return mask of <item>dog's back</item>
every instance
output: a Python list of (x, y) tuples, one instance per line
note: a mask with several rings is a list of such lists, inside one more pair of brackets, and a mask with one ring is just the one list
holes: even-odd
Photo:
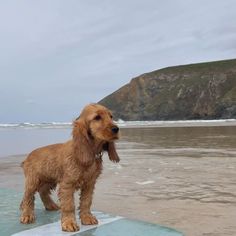
[[(50, 145), (46, 146), (36, 149), (30, 153), (26, 159), (22, 162), (21, 166), (23, 167), (25, 176), (32, 175), (36, 176), (38, 179), (46, 181), (50, 181), (59, 182), (63, 174), (63, 167), (65, 156), (71, 155), (70, 154), (70, 149), (65, 149), (65, 146), (69, 147), (68, 144), (69, 142)], [(67, 151), (69, 155), (65, 155), (65, 151)]]

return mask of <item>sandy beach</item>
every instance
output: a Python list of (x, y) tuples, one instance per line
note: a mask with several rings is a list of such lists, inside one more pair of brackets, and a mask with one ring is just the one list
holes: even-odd
[[(122, 137), (117, 145), (121, 160), (119, 164), (110, 163), (104, 154), (104, 171), (97, 183), (94, 198), (93, 209), (127, 217), (146, 221), (174, 228), (189, 236), (220, 236), (224, 235), (229, 236), (236, 235), (236, 184), (236, 126), (220, 127), (164, 127), (130, 128), (122, 129)], [(10, 188), (19, 191), (23, 190), (24, 178), (19, 164), (27, 155), (12, 155), (0, 158), (0, 188)], [(67, 130), (64, 136), (68, 136), (71, 131)], [(36, 130), (31, 132), (40, 132)], [(48, 130), (44, 132), (53, 132)]]

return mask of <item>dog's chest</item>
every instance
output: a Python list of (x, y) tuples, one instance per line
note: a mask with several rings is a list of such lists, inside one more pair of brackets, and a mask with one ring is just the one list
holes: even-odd
[(80, 188), (81, 186), (90, 182), (92, 182), (96, 181), (96, 180), (101, 173), (102, 171), (102, 161), (98, 160), (96, 160), (92, 165), (84, 169), (81, 173), (78, 179), (77, 183), (76, 188)]

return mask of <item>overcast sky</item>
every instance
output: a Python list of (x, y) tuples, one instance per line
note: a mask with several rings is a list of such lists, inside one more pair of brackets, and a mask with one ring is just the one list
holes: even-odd
[(127, 83), (134, 77), (147, 72), (168, 66), (206, 61), (236, 58), (236, 0), (121, 0), (117, 1), (101, 0), (73, 0), (67, 1), (49, 0), (0, 0), (0, 123), (21, 122), (35, 122), (70, 121), (78, 116), (81, 109), (85, 104), (98, 101)]

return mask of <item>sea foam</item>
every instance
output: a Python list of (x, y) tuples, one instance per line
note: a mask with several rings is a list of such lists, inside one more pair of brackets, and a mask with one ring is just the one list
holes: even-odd
[[(236, 124), (236, 119), (231, 119), (209, 120), (189, 120), (167, 121), (125, 121), (120, 119), (114, 122), (121, 127), (125, 128), (146, 127), (183, 127), (202, 126), (235, 126)], [(42, 128), (46, 129), (51, 128), (71, 128), (72, 124), (72, 122), (51, 122), (35, 123), (26, 122), (22, 123), (6, 123), (0, 124), (0, 128)]]

